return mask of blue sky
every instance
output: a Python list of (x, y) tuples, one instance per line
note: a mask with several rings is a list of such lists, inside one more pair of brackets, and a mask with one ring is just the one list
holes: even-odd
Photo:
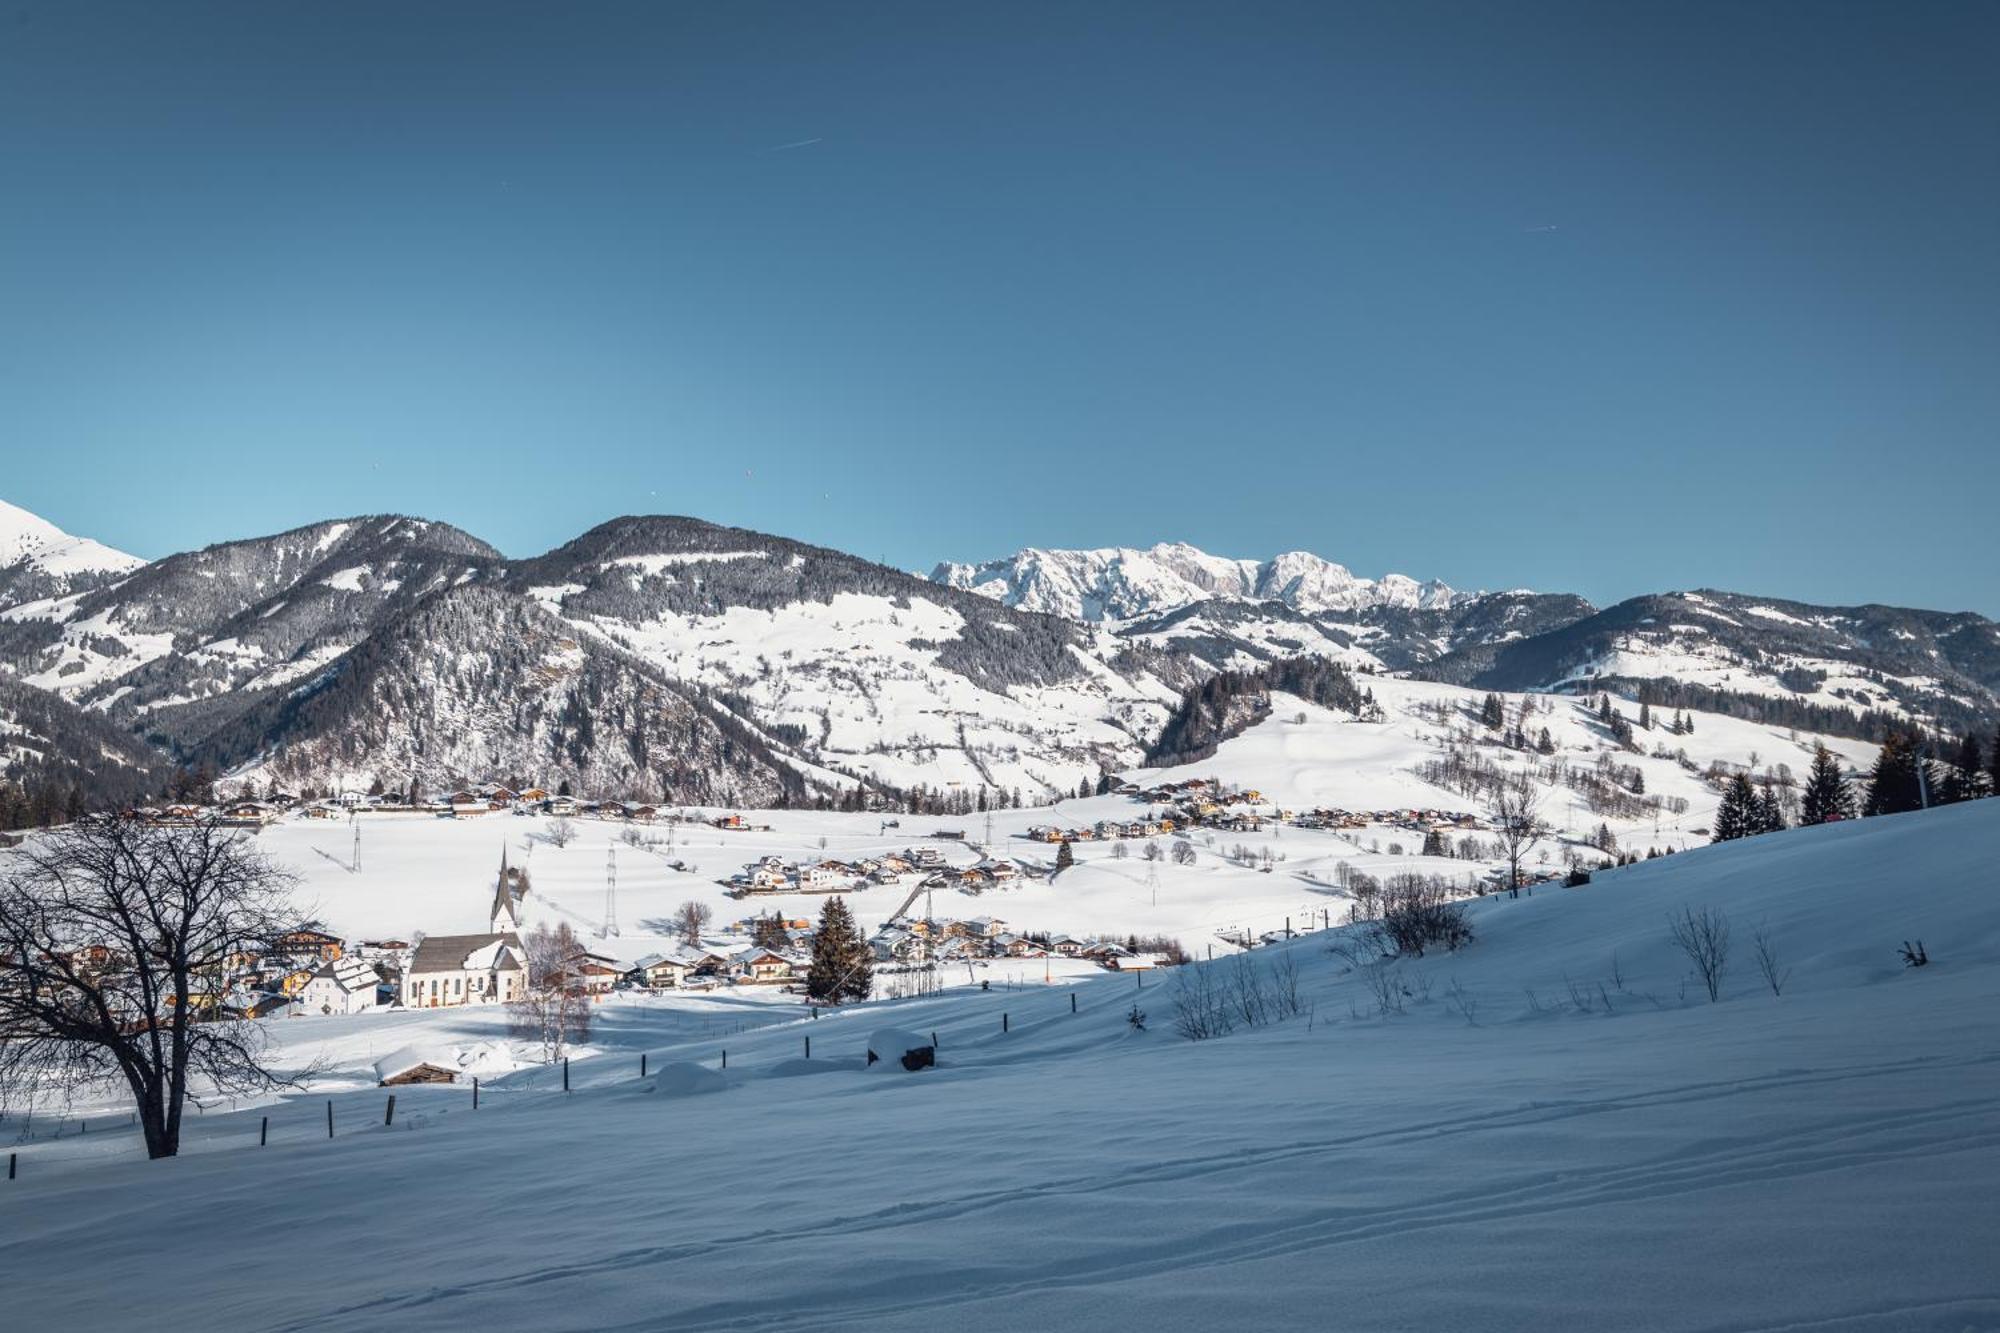
[(1310, 548), (1362, 571), (1577, 591), (1596, 600), (1705, 584), (1815, 600), (1876, 600), (2000, 613), (2000, 80), (2000, 6), (1968, 5), (1105, 4), (0, 3), (0, 497), (144, 556), (356, 512), (407, 511), (456, 523), (525, 556), (623, 512), (685, 513), (817, 541), (911, 568), (1020, 548), (1185, 540), (1233, 556)]

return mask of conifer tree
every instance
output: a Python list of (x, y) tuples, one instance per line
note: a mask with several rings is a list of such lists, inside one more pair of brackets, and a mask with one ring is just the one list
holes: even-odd
[(1055, 864), (1055, 870), (1058, 874), (1074, 865), (1074, 855), (1070, 841), (1066, 838), (1059, 843)]
[(1638, 723), (1640, 729), (1650, 731), (1653, 725), (1649, 702), (1641, 701)]
[(1496, 693), (1487, 693), (1482, 704), (1481, 718), (1482, 724), (1489, 729), (1497, 730), (1504, 725), (1504, 704)]
[(844, 900), (836, 895), (828, 899), (823, 909), (814, 938), (812, 955), (807, 977), (808, 996), (823, 1003), (836, 1005), (847, 999), (866, 999), (872, 988), (872, 957)]
[(1536, 745), (1537, 751), (1544, 755), (1554, 754), (1555, 748), (1551, 734), (1545, 726), (1540, 731)]
[(1849, 819), (1855, 815), (1853, 797), (1839, 762), (1823, 744), (1816, 746), (1814, 757), (1802, 797), (1801, 825), (1815, 825)]
[(1976, 734), (1967, 731), (1951, 761), (1941, 787), (1941, 802), (1954, 803), (1978, 798), (1985, 794), (1985, 777), (1979, 740)]
[(1781, 831), (1787, 827), (1783, 810), (1776, 792), (1767, 786), (1755, 798), (1752, 832), (1757, 834)]
[(1743, 838), (1757, 831), (1757, 797), (1746, 773), (1737, 773), (1725, 789), (1712, 832), (1712, 842), (1716, 843)]
[(1872, 772), (1862, 812), (1870, 816), (1918, 810), (1923, 805), (1923, 782), (1915, 737), (1901, 732), (1890, 732), (1884, 739), (1881, 752)]

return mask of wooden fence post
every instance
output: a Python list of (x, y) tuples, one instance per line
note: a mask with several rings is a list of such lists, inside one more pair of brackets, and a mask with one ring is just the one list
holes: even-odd
[(479, 1078), (474, 1076), (472, 1086), (473, 1095), (472, 1104), (472, 1109), (477, 1110), (479, 1103)]
[(1073, 1015), (1077, 1012), (1077, 998), (1075, 993), (1072, 989), (1070, 996), (1070, 1009)]
[(809, 1034), (804, 1037), (804, 1050), (806, 1059), (811, 1059), (811, 1040)]
[(1004, 1034), (1009, 1031), (1009, 1015), (1003, 1010), (1003, 1017), (1002, 1029)]
[(392, 1126), (396, 1100), (395, 1094), (389, 1094), (385, 1114), (385, 1128)]
[(727, 1067), (727, 1053), (726, 1048), (723, 1048), (721, 1052), (721, 1068), (726, 1069)]
[(10, 1181), (16, 1179), (17, 1169), (17, 1162), (18, 1154), (14, 1152), (10, 1152), (8, 1177)]
[(334, 1114), (332, 1101), (329, 1099), (326, 1104), (327, 1108), (327, 1120), (328, 1136), (330, 1140), (334, 1137)]
[(642, 1052), (641, 1059), (641, 1063), (640, 1078), (645, 1078), (647, 1074), (647, 1055)]
[(264, 1115), (262, 1119), (260, 1127), (260, 1147), (267, 1146), (268, 1140), (268, 1115)]
[(563, 1058), (563, 1089), (567, 1094), (570, 1090), (569, 1061), (568, 1056)]

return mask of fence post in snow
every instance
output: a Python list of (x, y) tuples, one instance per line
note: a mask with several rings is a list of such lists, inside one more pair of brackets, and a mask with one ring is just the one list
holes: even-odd
[(1288, 915), (1285, 920), (1286, 939), (1289, 941), (1292, 937), (1292, 932), (1291, 919)]
[(566, 1094), (570, 1090), (569, 1067), (569, 1061), (568, 1057), (564, 1057), (563, 1064), (563, 1089)]
[(727, 1067), (727, 1053), (726, 1048), (723, 1048), (721, 1054), (721, 1067), (726, 1070)]
[(329, 1140), (334, 1137), (334, 1114), (332, 1101), (329, 1099), (326, 1104), (327, 1108), (327, 1127)]
[(17, 1169), (17, 1162), (18, 1154), (14, 1152), (10, 1152), (9, 1159), (9, 1168), (8, 1177), (10, 1181), (16, 1179)]
[(475, 1111), (478, 1109), (479, 1097), (479, 1080), (475, 1075), (472, 1085), (473, 1096), (472, 1103), (472, 1107)]
[(804, 1050), (806, 1059), (811, 1059), (811, 1051), (810, 1036), (806, 1035), (804, 1039)]
[(396, 1097), (393, 1093), (388, 1096), (384, 1122), (385, 1128), (392, 1126), (395, 1107)]
[(640, 1075), (642, 1079), (646, 1077), (647, 1071), (647, 1055), (642, 1052), (641, 1059), (641, 1064)]
[(1003, 1019), (1002, 1025), (1003, 1033), (1009, 1032), (1009, 1015), (1003, 1010), (1002, 1020)]
[(260, 1128), (260, 1147), (267, 1146), (268, 1140), (268, 1114), (262, 1117)]
[(1077, 1012), (1077, 997), (1073, 990), (1069, 996), (1070, 1002), (1070, 1010), (1073, 1015)]

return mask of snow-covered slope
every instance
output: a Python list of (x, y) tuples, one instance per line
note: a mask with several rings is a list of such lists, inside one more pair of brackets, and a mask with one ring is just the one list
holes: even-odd
[(1440, 680), (1503, 689), (1571, 687), (1599, 678), (1628, 683), (1660, 679), (1692, 688), (1687, 700), (1701, 706), (1710, 691), (1764, 698), (1804, 716), (1817, 707), (1946, 729), (1989, 724), (2000, 712), (2000, 626), (1982, 616), (1873, 605), (1834, 608), (1708, 589), (1635, 598), (1539, 636), (1463, 647), (1423, 669)]
[(72, 536), (41, 517), (0, 500), (0, 608), (31, 600), (60, 596), (101, 585), (131, 572), (146, 562), (87, 538)]
[(1131, 649), (1103, 631), (1048, 616), (1021, 613), (845, 554), (773, 536), (678, 518), (619, 519), (511, 573), (512, 584), (578, 628), (647, 661), (669, 678), (706, 690), (837, 782), (859, 776), (905, 789), (1019, 791), (1030, 802), (1139, 758), (1191, 673), (1179, 661)]
[[(1459, 953), (1356, 966), (1318, 935), (1209, 966), (1227, 984), (1246, 966), (1281, 987), (1280, 959), (1296, 964), (1298, 1002), (1266, 1024), (1200, 1043), (1175, 1036), (1176, 982), (1164, 975), (956, 990), (808, 1019), (760, 1003), (695, 998), (605, 1003), (565, 1093), (554, 1070), (518, 1065), (503, 1014), (487, 1009), (273, 1023), (288, 1066), (324, 1056), (328, 1067), (301, 1097), (190, 1118), (186, 1157), (146, 1164), (113, 1102), (79, 1101), (58, 1136), (37, 1121), (0, 1215), (10, 1317), (27, 1327), (165, 1327), (190, 1310), (206, 1325), (313, 1330), (378, 1325), (709, 1330), (783, 1328), (1102, 1330), (1108, 1328), (1822, 1329), (1955, 1331), (2000, 1325), (2000, 1287), (1986, 1258), (2000, 1238), (2000, 906), (1989, 886), (2000, 848), (2000, 801), (1751, 839), (1601, 875), (1590, 887), (1474, 903), (1475, 943)], [(465, 1086), (400, 1087), (390, 1127), (371, 1060), (415, 1040), (476, 1061), (485, 1078), (478, 1112)], [(1737, 943), (1713, 1005), (1667, 937), (1670, 914), (1721, 910)], [(873, 1032), (891, 1026), (938, 1037), (939, 1066), (914, 1074), (863, 1062)], [(1750, 955), (1759, 930), (1776, 948), (1784, 993), (1773, 995)], [(228, 1218), (230, 1236), (295, 1237), (290, 1244), (225, 1244), (189, 1215)], [(173, 1275), (170, 1294), (147, 1282), (84, 1282), (137, 1269)], [(1907, 971), (1895, 950), (1918, 937), (1934, 962)]]

